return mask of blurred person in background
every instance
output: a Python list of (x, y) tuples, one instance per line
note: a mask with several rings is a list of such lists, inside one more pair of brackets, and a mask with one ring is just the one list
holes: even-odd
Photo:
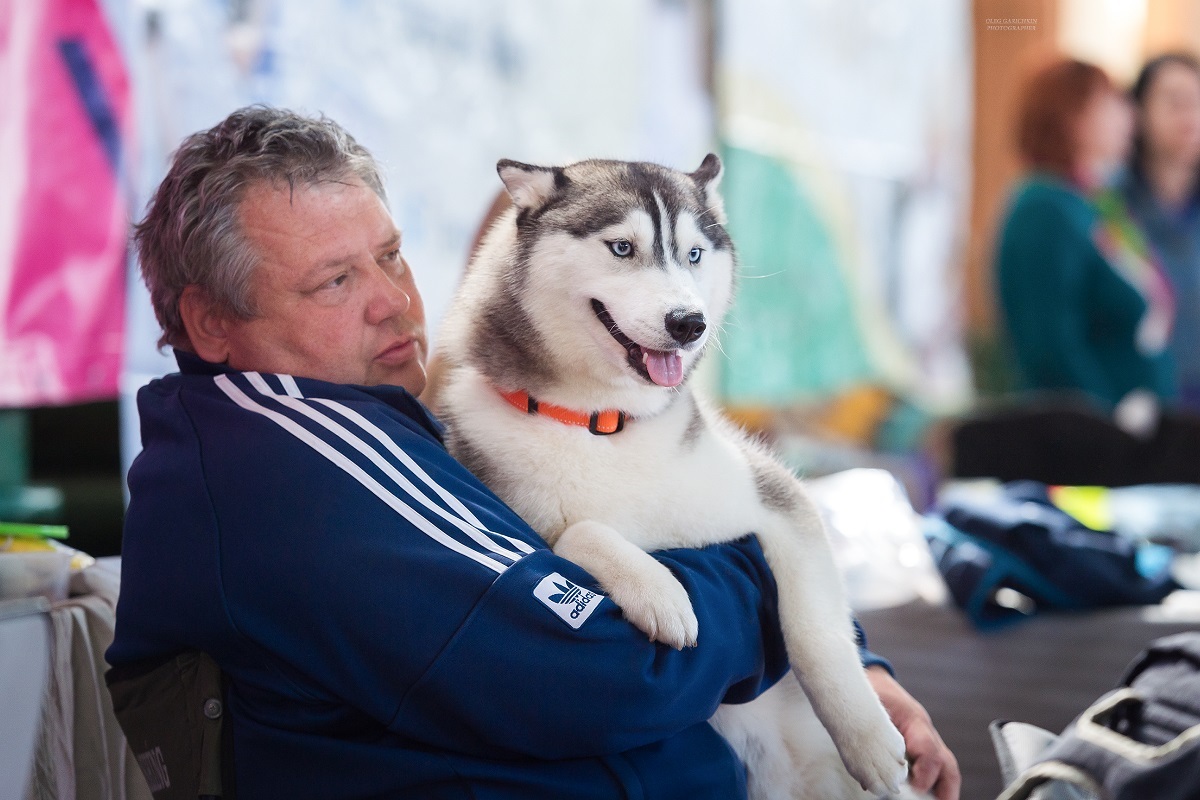
[(1151, 60), (1142, 69), (1130, 92), (1137, 112), (1132, 157), (1119, 182), (1120, 191), (1130, 211), (1162, 265), (1174, 291), (1176, 315), (1169, 346), (1178, 371), (1179, 406), (1190, 411), (1200, 411), (1200, 203), (1198, 173), (1200, 169), (1200, 61), (1187, 53), (1169, 53)]
[(1175, 364), (1168, 346), (1176, 305), (1171, 285), (1115, 182), (1131, 148), (1134, 118), (1131, 104), (1099, 67), (1076, 60), (1062, 59), (1033, 73), (1021, 96), (1016, 127), (1018, 145), (1029, 171), (1012, 194), (999, 237), (995, 266), (1000, 314), (1025, 394), (1013, 406), (982, 411), (959, 425), (954, 435), (955, 474), (961, 477), (995, 477), (1003, 480), (1030, 479), (1059, 484), (1123, 485), (1164, 482), (1200, 482), (1200, 422), (1166, 411), (1176, 396)]
[(1174, 305), (1166, 279), (1106, 186), (1122, 165), (1130, 149), (1133, 117), (1130, 106), (1102, 69), (1079, 61), (1063, 60), (1042, 69), (1027, 84), (1018, 115), (1018, 146), (1031, 171), (1014, 193), (1001, 234), (996, 264), (1000, 306), (1025, 389), (1079, 391), (1100, 409), (1114, 413), (1120, 426), (1140, 433), (1153, 426), (1153, 403), (1174, 397), (1173, 365), (1166, 349)]

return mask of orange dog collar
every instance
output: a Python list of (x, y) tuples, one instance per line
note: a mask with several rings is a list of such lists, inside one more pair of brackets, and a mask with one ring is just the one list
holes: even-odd
[(596, 411), (589, 414), (546, 403), (540, 403), (526, 392), (520, 390), (511, 392), (499, 391), (500, 395), (514, 407), (528, 414), (548, 417), (562, 423), (585, 428), (594, 435), (610, 435), (623, 430), (627, 417), (624, 412), (613, 410)]

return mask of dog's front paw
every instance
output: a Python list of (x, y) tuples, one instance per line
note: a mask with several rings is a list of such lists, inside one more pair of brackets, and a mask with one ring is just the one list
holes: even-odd
[(845, 731), (838, 738), (839, 752), (848, 772), (867, 791), (877, 796), (896, 794), (908, 775), (904, 738), (886, 716), (882, 721), (873, 720), (856, 731), (851, 730)]
[(617, 582), (607, 588), (613, 601), (621, 608), (626, 618), (634, 625), (647, 634), (652, 641), (659, 641), (678, 650), (697, 645), (698, 621), (685, 589), (665, 566), (656, 564), (661, 570)]
[(592, 520), (584, 520), (573, 524), (561, 533), (554, 545), (555, 553), (587, 569), (601, 584), (610, 597), (623, 611), (628, 620), (647, 634), (652, 641), (659, 641), (678, 649), (697, 644), (698, 623), (685, 589), (667, 567), (631, 543), (609, 526)]

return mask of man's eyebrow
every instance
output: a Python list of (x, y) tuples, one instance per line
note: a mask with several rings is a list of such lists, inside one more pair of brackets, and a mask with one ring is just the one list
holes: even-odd
[(316, 276), (323, 272), (334, 270), (352, 262), (354, 259), (353, 255), (346, 255), (332, 258), (318, 263), (304, 271), (304, 276), (309, 277)]
[[(315, 276), (325, 271), (336, 269), (352, 262), (355, 257), (352, 253), (342, 256), (337, 256), (318, 263), (304, 272), (304, 276)], [(377, 251), (387, 251), (397, 246), (402, 241), (402, 231), (396, 230), (386, 241), (377, 246)]]
[(383, 243), (376, 248), (381, 251), (389, 250), (400, 244), (402, 240), (402, 232), (396, 229), (391, 236)]

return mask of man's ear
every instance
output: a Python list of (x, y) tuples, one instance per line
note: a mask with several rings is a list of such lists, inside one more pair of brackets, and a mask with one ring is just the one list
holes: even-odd
[(727, 221), (724, 209), (723, 200), (717, 190), (723, 175), (723, 166), (717, 154), (709, 153), (703, 160), (699, 168), (690, 175), (700, 189), (706, 205), (714, 214), (718, 222), (724, 225)]
[(228, 315), (214, 303), (210, 296), (201, 286), (193, 284), (185, 287), (179, 299), (179, 310), (182, 321), (196, 355), (211, 363), (225, 363), (229, 357), (230, 345), (229, 340)]
[(553, 195), (565, 185), (566, 179), (562, 169), (535, 166), (502, 158), (497, 164), (497, 171), (508, 192), (519, 211), (538, 208), (545, 204)]

